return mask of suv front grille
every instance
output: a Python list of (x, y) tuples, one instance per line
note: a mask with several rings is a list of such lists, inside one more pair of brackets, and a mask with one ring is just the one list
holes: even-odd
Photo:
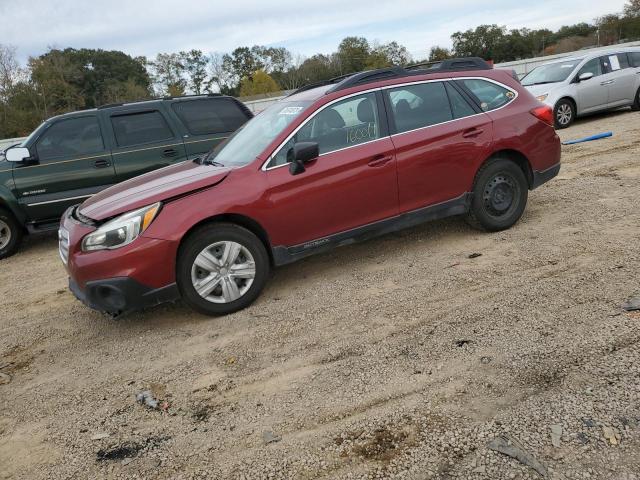
[(59, 244), (59, 253), (62, 260), (66, 266), (68, 262), (69, 252), (69, 235), (68, 231), (61, 226), (58, 232)]

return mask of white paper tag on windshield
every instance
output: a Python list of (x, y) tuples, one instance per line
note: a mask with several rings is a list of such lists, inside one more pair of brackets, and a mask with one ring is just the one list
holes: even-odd
[(562, 64), (560, 68), (573, 68), (574, 66), (574, 64)]
[(611, 68), (613, 71), (621, 69), (620, 68), (620, 64), (617, 55), (612, 55), (608, 57), (609, 59)]
[(299, 113), (303, 108), (304, 107), (286, 107), (280, 111), (278, 115), (295, 115)]

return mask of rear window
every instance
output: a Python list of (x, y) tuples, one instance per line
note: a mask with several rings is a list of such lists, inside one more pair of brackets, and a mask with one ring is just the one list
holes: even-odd
[(148, 111), (122, 115), (112, 116), (111, 120), (118, 147), (124, 147), (157, 142), (173, 139), (174, 135), (163, 116), (159, 111)]
[(237, 103), (230, 99), (224, 98), (217, 99), (202, 99), (176, 102), (172, 104), (172, 108), (186, 127), (190, 134), (195, 135), (201, 135), (225, 133), (232, 132), (236, 130), (248, 120), (247, 116)]
[(457, 84), (461, 85), (469, 91), (478, 101), (479, 105), (483, 111), (490, 111), (501, 107), (512, 101), (515, 97), (515, 93), (508, 89), (492, 82), (480, 79), (464, 79), (460, 80), (455, 80)]

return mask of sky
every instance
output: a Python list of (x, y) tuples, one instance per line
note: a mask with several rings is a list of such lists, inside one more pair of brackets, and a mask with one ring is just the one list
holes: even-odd
[(206, 52), (228, 52), (239, 46), (261, 45), (286, 47), (294, 53), (304, 56), (335, 51), (342, 37), (355, 35), (383, 43), (395, 40), (406, 47), (416, 60), (426, 58), (430, 47), (436, 45), (451, 46), (450, 35), (456, 31), (466, 30), (481, 24), (498, 24), (513, 28), (558, 28), (563, 25), (584, 21), (591, 22), (600, 15), (622, 11), (625, 0), (596, 1), (592, 0), (536, 1), (534, 9), (530, 2), (509, 0), (485, 0), (481, 2), (465, 0), (426, 1), (422, 0), (377, 1), (373, 0), (286, 0), (280, 1), (248, 0), (218, 1), (192, 0), (0, 0), (0, 44), (16, 46), (19, 61), (25, 62), (28, 57), (42, 54), (50, 47), (97, 48), (123, 51), (133, 56), (154, 57), (157, 53), (196, 49)]

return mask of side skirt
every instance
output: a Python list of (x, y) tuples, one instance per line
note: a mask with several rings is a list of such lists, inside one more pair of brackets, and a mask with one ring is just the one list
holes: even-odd
[(289, 247), (283, 246), (272, 247), (274, 262), (276, 266), (287, 264), (317, 253), (325, 252), (336, 247), (347, 245), (418, 225), (430, 221), (466, 213), (469, 209), (472, 193), (466, 192), (457, 198), (409, 212), (350, 230), (307, 242), (303, 244)]

